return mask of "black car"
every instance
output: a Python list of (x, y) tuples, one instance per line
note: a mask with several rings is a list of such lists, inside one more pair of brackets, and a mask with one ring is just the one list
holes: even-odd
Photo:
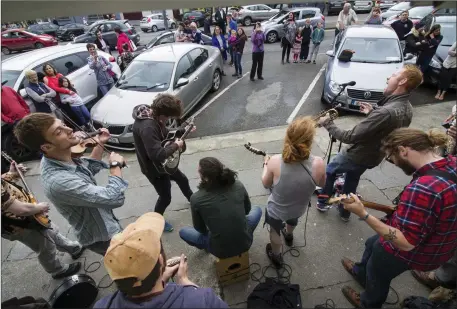
[(57, 31), (57, 38), (61, 40), (65, 40), (70, 41), (74, 40), (74, 38), (85, 33), (86, 26), (82, 24), (73, 23), (69, 23), (60, 27)]
[(47, 23), (42, 23), (30, 25), (27, 30), (30, 32), (37, 34), (45, 34), (50, 35), (55, 37), (57, 36), (57, 32), (59, 28), (60, 27), (52, 23), (46, 22)]
[(110, 47), (113, 51), (116, 47), (117, 43), (117, 37), (115, 33), (115, 28), (120, 28), (122, 32), (126, 34), (134, 43), (134, 44), (138, 46), (140, 41), (140, 35), (136, 31), (134, 27), (129, 24), (128, 20), (101, 20), (103, 21), (98, 21), (89, 26), (87, 32), (81, 35), (74, 38), (73, 43), (94, 43), (96, 39), (96, 34), (99, 29), (102, 33), (102, 36), (105, 41)]
[(196, 23), (198, 27), (202, 27), (204, 25), (204, 21), (206, 17), (204, 12), (199, 11), (190, 11), (192, 12), (188, 12), (184, 13), (183, 17), (183, 21), (195, 22)]

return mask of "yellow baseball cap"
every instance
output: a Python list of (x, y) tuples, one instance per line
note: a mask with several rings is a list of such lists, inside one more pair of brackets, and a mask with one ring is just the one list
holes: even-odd
[(130, 278), (135, 278), (139, 281), (143, 280), (151, 273), (159, 258), (161, 251), (161, 236), (163, 232), (165, 221), (162, 215), (154, 212), (149, 212), (138, 218), (135, 222), (128, 225), (122, 232), (115, 235), (112, 239), (104, 258), (104, 264), (106, 269), (112, 280), (116, 280)]

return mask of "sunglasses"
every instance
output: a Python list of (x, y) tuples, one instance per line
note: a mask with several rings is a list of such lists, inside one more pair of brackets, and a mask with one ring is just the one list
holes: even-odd
[(393, 152), (389, 154), (385, 159), (386, 161), (392, 164), (394, 164), (393, 160), (391, 158), (393, 154)]

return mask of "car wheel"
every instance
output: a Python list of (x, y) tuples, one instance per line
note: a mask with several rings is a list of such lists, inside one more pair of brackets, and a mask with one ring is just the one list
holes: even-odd
[(158, 30), (157, 26), (153, 25), (155, 26), (152, 26), (151, 30), (152, 28), (152, 32), (157, 32)]
[(211, 92), (215, 92), (219, 90), (221, 82), (221, 75), (219, 70), (218, 69), (214, 72), (212, 80), (212, 85)]
[(140, 29), (145, 33), (147, 33), (149, 31), (146, 29)]
[(272, 31), (267, 34), (267, 42), (270, 43), (275, 43), (278, 39), (278, 35), (276, 31)]
[(74, 33), (70, 33), (69, 37), (71, 41), (73, 41), (75, 37), (75, 34)]
[(40, 49), (44, 47), (44, 45), (43, 44), (38, 42), (38, 43), (35, 44), (35, 48), (38, 49)]
[(172, 29), (176, 29), (176, 24), (174, 23), (172, 23), (170, 27)]
[(28, 149), (21, 145), (15, 137), (13, 133), (14, 132), (8, 132), (7, 135), (4, 140), (3, 147), (6, 153), (10, 155), (15, 162), (22, 162), (31, 160), (36, 158), (36, 153)]
[(244, 27), (245, 26), (250, 26), (252, 23), (252, 19), (249, 17), (245, 17), (243, 20)]
[(10, 49), (6, 47), (2, 47), (1, 49), (3, 54), (5, 55), (9, 55), (11, 52), (11, 50)]

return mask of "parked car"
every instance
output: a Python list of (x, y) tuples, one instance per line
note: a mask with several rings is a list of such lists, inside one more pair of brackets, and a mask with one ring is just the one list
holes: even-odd
[(325, 29), (325, 16), (321, 12), (320, 8), (314, 8), (306, 7), (304, 8), (299, 8), (292, 10), (281, 16), (274, 19), (262, 22), (262, 26), (264, 30), (266, 37), (266, 41), (269, 43), (274, 43), (282, 38), (284, 35), (283, 27), (288, 18), (289, 13), (291, 12), (294, 14), (297, 26), (298, 27), (302, 27), (305, 23), (306, 19), (310, 18), (313, 27), (317, 25), (320, 21)]
[(72, 41), (78, 36), (84, 34), (87, 27), (86, 25), (75, 23), (70, 23), (59, 27), (57, 31), (57, 38), (61, 40), (68, 41)]
[(198, 27), (202, 27), (204, 25), (204, 21), (206, 17), (205, 13), (200, 11), (192, 11), (184, 13), (183, 17), (183, 21), (195, 22), (196, 23)]
[[(333, 14), (338, 15), (343, 8), (344, 4), (348, 1), (341, 0), (338, 0), (334, 1), (328, 1), (328, 14), (329, 16)], [(353, 4), (353, 1), (349, 1), (350, 2), (349, 3)]]
[[(131, 115), (134, 107), (141, 103), (150, 104), (159, 93), (170, 93), (179, 97), (183, 103), (184, 117), (190, 113), (192, 109), (205, 95), (209, 91), (218, 91), (221, 83), (221, 73), (223, 69), (222, 55), (217, 48), (210, 46), (205, 46), (189, 43), (174, 43), (156, 47), (141, 54), (132, 61), (113, 88), (92, 108), (91, 115), (95, 128), (106, 127), (110, 132), (112, 137), (108, 143), (109, 147), (124, 150), (134, 150), (132, 127), (134, 120)], [(167, 126), (176, 127), (176, 121), (170, 121)]]
[(353, 7), (354, 11), (358, 13), (361, 12), (371, 12), (372, 6), (372, 1), (354, 1)]
[[(445, 58), (447, 57), (449, 49), (456, 40), (457, 25), (456, 27), (457, 20), (457, 16), (439, 15), (430, 14), (420, 21), (425, 25), (425, 30), (428, 31), (433, 25), (437, 24), (441, 24), (441, 35), (444, 37), (429, 65), (429, 69), (425, 73), (425, 77), (424, 79), (426, 83), (432, 84), (436, 85), (439, 81), (439, 77), (442, 67)], [(455, 75), (451, 84), (451, 88), (457, 89), (456, 75)]]
[[(151, 30), (152, 32), (156, 32), (159, 30), (166, 30), (164, 21), (163, 16), (162, 14), (153, 14), (147, 16), (142, 19), (140, 23), (140, 27), (143, 32), (147, 32)], [(177, 27), (176, 21), (172, 20), (167, 17), (167, 21), (168, 25), (169, 28), (174, 29)]]
[(102, 33), (102, 37), (108, 44), (113, 51), (116, 47), (117, 43), (117, 37), (115, 32), (115, 28), (120, 28), (122, 32), (123, 32), (138, 46), (140, 42), (140, 35), (136, 32), (135, 28), (130, 25), (128, 20), (103, 20), (94, 23), (88, 27), (88, 31), (84, 34), (76, 37), (73, 41), (73, 43), (94, 43), (96, 39), (96, 33), (99, 29)]
[[(325, 76), (324, 86), (322, 91), (321, 100), (325, 103), (330, 103), (341, 89), (341, 84), (352, 81), (356, 82), (355, 86), (347, 87), (342, 93), (336, 102), (341, 104), (341, 109), (359, 111), (360, 102), (365, 102), (375, 105), (377, 101), (383, 98), (383, 92), (385, 88), (387, 78), (402, 67), (405, 61), (411, 60), (413, 57), (410, 53), (404, 59), (398, 38), (394, 30), (386, 27), (374, 25), (355, 26), (349, 26), (345, 31), (340, 33), (335, 39), (335, 43), (332, 50), (327, 51), (328, 61)], [(347, 49), (356, 51), (349, 62), (344, 62), (339, 60), (342, 51)]]
[(404, 11), (412, 8), (412, 6), (411, 2), (406, 1), (404, 2), (400, 2), (391, 7), (387, 10), (382, 13), (381, 16), (382, 20), (384, 21), (393, 16), (396, 16), (400, 14)]
[(24, 30), (15, 29), (11, 30), (8, 30), (1, 33), (2, 37), (1, 42), (1, 50), (4, 55), (8, 55), (13, 51), (20, 51), (34, 49), (39, 49), (45, 47), (54, 46), (58, 44), (57, 40), (53, 37), (48, 35), (38, 35)]
[[(42, 68), (45, 63), (51, 63), (56, 69), (60, 73), (68, 77), (75, 87), (85, 104), (91, 103), (99, 98), (95, 75), (88, 65), (87, 60), (89, 54), (86, 48), (85, 44), (69, 44), (46, 48), (14, 56), (2, 61), (1, 76), (2, 83), (12, 88), (22, 96), (30, 107), (31, 112), (35, 112), (35, 107), (26, 94), (25, 87), (28, 83), (25, 77), (25, 71), (30, 70), (34, 70), (38, 72), (42, 72)], [(2, 149), (5, 149), (15, 159), (19, 161), (25, 161), (31, 153), (18, 144), (13, 137), (7, 135), (2, 128)], [(113, 57), (103, 51), (98, 51), (99, 54), (111, 62), (113, 66), (113, 70), (119, 77), (121, 72)]]
[(381, 1), (375, 1), (376, 3), (382, 11), (388, 10), (389, 9), (395, 5), (396, 5), (398, 1), (394, 1), (390, 0), (384, 1), (385, 0)]
[(57, 32), (59, 28), (60, 27), (52, 23), (46, 22), (42, 23), (41, 23), (30, 25), (27, 29), (29, 32), (37, 34), (47, 34), (52, 36), (55, 37), (57, 36)]
[[(409, 14), (409, 19), (412, 21), (414, 25), (420, 21), (422, 19), (433, 11), (433, 6), (421, 6), (419, 7), (414, 7), (408, 10)], [(401, 12), (397, 15), (392, 16), (387, 19), (387, 20), (383, 22), (383, 25), (388, 26), (390, 26), (394, 21), (398, 20), (401, 13)]]
[(254, 5), (248, 5), (242, 6), (238, 12), (237, 20), (245, 26), (250, 26), (254, 22), (267, 20), (271, 17), (275, 15), (279, 12), (279, 9), (274, 9), (264, 4), (256, 4)]

